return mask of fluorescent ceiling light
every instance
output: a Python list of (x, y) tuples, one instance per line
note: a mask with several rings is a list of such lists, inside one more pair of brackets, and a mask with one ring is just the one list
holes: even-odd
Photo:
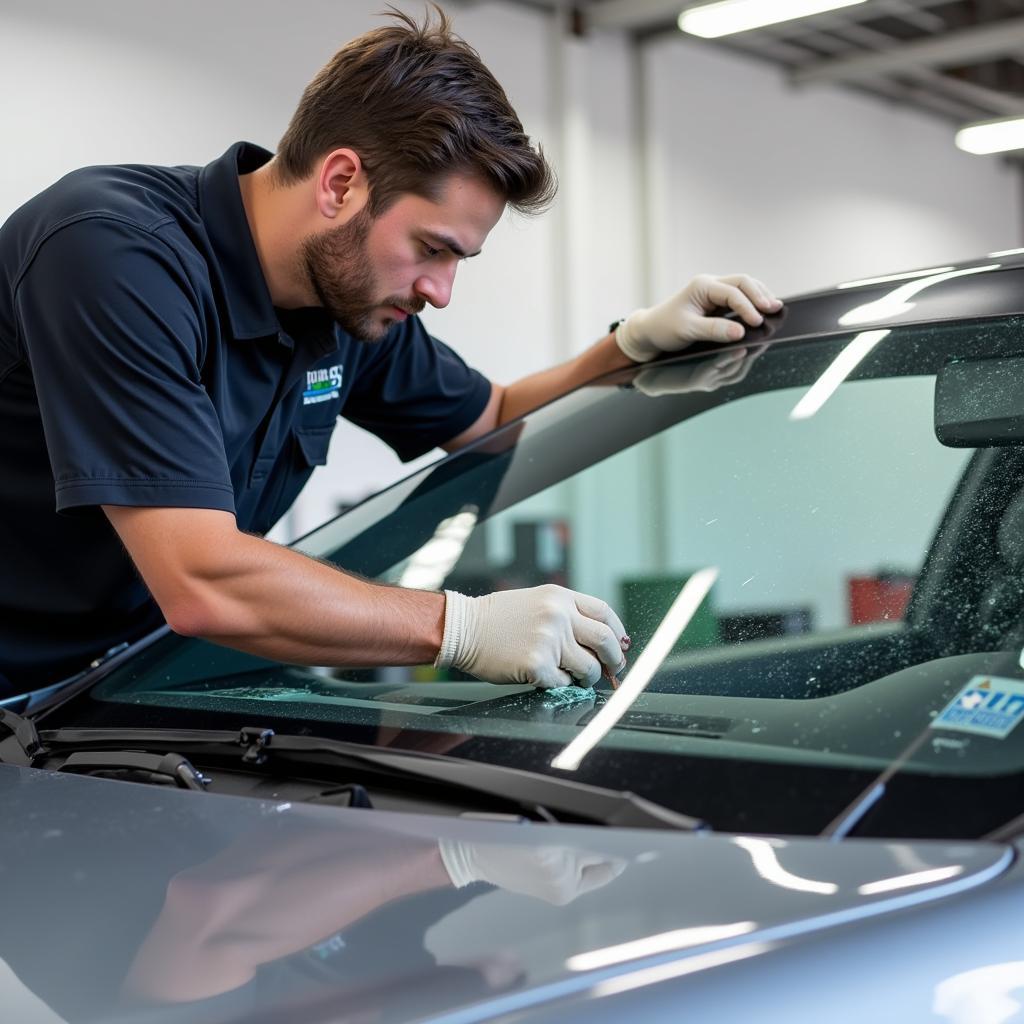
[(914, 279), (953, 271), (955, 267), (950, 266), (941, 267), (890, 275), (847, 282), (837, 285), (837, 289), (847, 289), (864, 286)]
[(1024, 117), (1013, 117), (981, 122), (967, 126), (956, 132), (955, 143), (958, 148), (966, 152), (977, 155), (984, 155), (1024, 148)]
[(682, 31), (705, 38), (714, 38), (855, 5), (865, 0), (719, 0), (715, 2), (687, 8), (679, 15), (678, 26)]
[(1016, 248), (1018, 249), (1013, 249), (990, 253), (988, 255), (989, 258), (997, 258), (1010, 256), (1024, 253), (1024, 248)]

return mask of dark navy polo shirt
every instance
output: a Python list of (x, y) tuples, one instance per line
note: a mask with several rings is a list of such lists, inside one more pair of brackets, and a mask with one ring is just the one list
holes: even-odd
[(247, 222), (237, 179), (270, 159), (268, 151), (240, 142), (207, 167), (107, 166), (76, 170), (21, 207), (0, 228), (0, 667), (9, 691), (37, 687), (76, 671), (98, 654), (163, 622), (99, 505), (213, 508), (233, 512), (241, 530), (263, 534), (288, 509), (316, 465), (324, 463), (338, 414), (382, 437), (405, 461), (455, 437), (480, 417), (490, 394), (490, 383), (411, 317), (372, 345), (350, 338), (318, 308), (286, 311), (273, 308)]

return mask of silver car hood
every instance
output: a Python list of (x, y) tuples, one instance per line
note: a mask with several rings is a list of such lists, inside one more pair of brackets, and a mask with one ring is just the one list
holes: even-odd
[[(521, 824), (265, 802), (0, 766), (0, 1004), (3, 1018), (29, 1024), (93, 1020), (232, 1024), (236, 1021), (468, 1022), (535, 1010), (564, 998), (613, 992), (759, 955), (776, 942), (958, 893), (997, 877), (1012, 860), (1008, 848), (995, 844), (850, 840), (843, 842)], [(437, 851), (442, 840), (467, 866), (484, 860), (501, 883), (452, 887)]]

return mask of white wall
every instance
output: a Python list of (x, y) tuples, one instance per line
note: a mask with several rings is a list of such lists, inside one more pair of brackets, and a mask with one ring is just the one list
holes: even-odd
[(742, 268), (787, 295), (856, 278), (969, 258), (1021, 244), (1020, 177), (997, 158), (969, 156), (953, 148), (953, 126), (878, 100), (829, 87), (795, 92), (775, 69), (711, 50), (679, 35), (653, 41), (644, 52), (651, 209), (652, 289), (656, 295), (703, 270), (728, 274)]

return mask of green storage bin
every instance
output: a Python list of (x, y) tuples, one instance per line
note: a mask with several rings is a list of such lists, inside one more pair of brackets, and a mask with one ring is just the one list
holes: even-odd
[[(630, 663), (635, 662), (635, 655), (645, 647), (689, 578), (686, 574), (673, 575), (648, 575), (623, 579), (620, 583), (621, 600), (618, 611), (633, 642), (630, 654)], [(678, 639), (672, 650), (673, 654), (716, 645), (720, 642), (719, 623), (712, 604), (713, 587)]]

